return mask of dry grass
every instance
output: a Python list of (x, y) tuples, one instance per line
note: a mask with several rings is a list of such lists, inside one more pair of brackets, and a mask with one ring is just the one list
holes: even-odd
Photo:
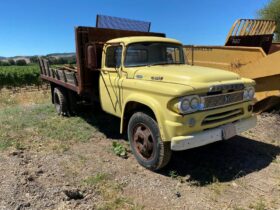
[(49, 103), (50, 101), (50, 90), (29, 91), (27, 89), (26, 91), (22, 90), (18, 91), (14, 91), (7, 89), (2, 89), (0, 92), (0, 109), (8, 108), (8, 107), (16, 105), (27, 106), (37, 104), (42, 104)]

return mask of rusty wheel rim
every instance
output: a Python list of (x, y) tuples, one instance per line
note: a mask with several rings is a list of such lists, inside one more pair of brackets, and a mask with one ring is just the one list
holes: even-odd
[(133, 142), (135, 150), (139, 156), (145, 160), (148, 160), (152, 158), (154, 154), (154, 140), (151, 132), (149, 128), (145, 125), (141, 123), (136, 125), (133, 130)]

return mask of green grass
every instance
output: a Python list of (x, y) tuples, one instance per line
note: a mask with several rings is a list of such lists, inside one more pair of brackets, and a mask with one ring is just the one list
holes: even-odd
[(0, 149), (5, 149), (11, 146), (15, 146), (19, 145), (24, 147), (24, 141), (37, 141), (38, 143), (42, 143), (54, 140), (59, 142), (66, 148), (62, 148), (64, 151), (67, 150), (67, 144), (72, 142), (81, 141), (86, 141), (90, 139), (96, 130), (95, 127), (91, 126), (80, 117), (73, 117), (69, 118), (61, 117), (57, 115), (54, 108), (52, 104), (36, 104), (38, 105), (21, 106), (17, 105), (9, 107), (4, 109), (0, 109)]
[(39, 66), (35, 64), (31, 65), (23, 66), (0, 66), (0, 88), (3, 87), (12, 87), (17, 86), (19, 87), (29, 85), (36, 85), (41, 84), (41, 81), (39, 77), (40, 73), (39, 72)]

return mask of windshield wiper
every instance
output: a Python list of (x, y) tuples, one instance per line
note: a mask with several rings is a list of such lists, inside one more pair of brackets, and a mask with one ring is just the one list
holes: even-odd
[(137, 64), (133, 65), (125, 65), (125, 67), (136, 67), (147, 66), (147, 64)]
[(148, 66), (161, 65), (167, 65), (180, 64), (186, 64), (182, 62), (176, 62), (172, 63), (168, 62), (158, 62), (156, 63), (148, 64)]
[(174, 63), (162, 62), (156, 62), (158, 63), (154, 63), (148, 64), (148, 66), (161, 65), (167, 65), (172, 64)]

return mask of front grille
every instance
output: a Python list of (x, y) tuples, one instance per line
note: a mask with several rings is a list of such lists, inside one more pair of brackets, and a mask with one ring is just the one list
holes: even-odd
[(204, 102), (204, 109), (209, 109), (223, 106), (236, 103), (243, 101), (243, 91), (237, 91), (239, 92), (234, 92), (223, 94), (218, 95), (214, 95), (202, 97), (202, 101)]
[(232, 110), (216, 114), (210, 115), (204, 118), (203, 122), (202, 120), (202, 125), (207, 125), (220, 122), (227, 120), (243, 115), (243, 109), (234, 109), (236, 110)]

